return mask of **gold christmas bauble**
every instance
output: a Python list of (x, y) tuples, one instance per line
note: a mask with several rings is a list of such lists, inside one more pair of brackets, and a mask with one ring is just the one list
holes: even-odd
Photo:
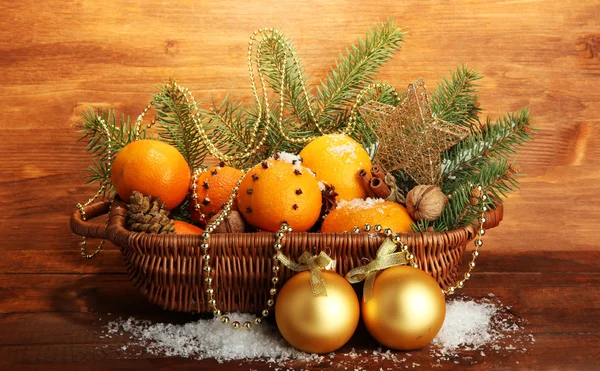
[(328, 353), (336, 350), (343, 346), (352, 336), (358, 324), (360, 311), (358, 299), (352, 286), (341, 276), (334, 272), (328, 271), (322, 271), (328, 296), (314, 296), (311, 287), (309, 270), (297, 274), (287, 281), (279, 293), (275, 309), (276, 320), (278, 328), (284, 338), (293, 346), (302, 351), (312, 353)]
[(372, 299), (362, 304), (362, 315), (365, 325), (372, 336), (383, 345), (396, 350), (411, 350), (419, 348), (429, 343), (437, 334), (441, 328), (445, 318), (446, 308), (445, 297), (436, 281), (428, 274), (422, 270), (409, 266), (400, 266), (389, 268), (378, 274), (375, 280)]

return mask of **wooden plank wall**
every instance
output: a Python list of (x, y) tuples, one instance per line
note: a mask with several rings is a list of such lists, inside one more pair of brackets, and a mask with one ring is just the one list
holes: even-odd
[(229, 94), (247, 100), (251, 98), (245, 57), (248, 38), (257, 27), (278, 27), (292, 40), (314, 84), (322, 78), (336, 56), (374, 24), (392, 17), (409, 32), (404, 48), (381, 72), (379, 77), (401, 89), (421, 75), (430, 87), (458, 64), (467, 63), (484, 74), (480, 103), (491, 118), (528, 105), (540, 130), (534, 142), (521, 155), (518, 162), (525, 174), (521, 191), (507, 199), (505, 221), (487, 237), (486, 248), (513, 250), (568, 250), (574, 253), (596, 249), (600, 242), (596, 229), (600, 216), (600, 166), (600, 23), (600, 3), (592, 1), (368, 1), (191, 1), (123, 0), (106, 2), (83, 0), (1, 1), (0, 28), (0, 244), (5, 257), (0, 260), (0, 272), (123, 271), (116, 251), (86, 265), (77, 254), (79, 239), (69, 231), (68, 218), (76, 202), (86, 201), (94, 192), (93, 187), (81, 185), (90, 160), (75, 130), (82, 110), (88, 106), (113, 108), (135, 118), (148, 102), (155, 85), (173, 76), (204, 102)]

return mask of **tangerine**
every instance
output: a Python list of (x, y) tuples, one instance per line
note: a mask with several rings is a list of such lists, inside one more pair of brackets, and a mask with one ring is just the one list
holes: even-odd
[[(227, 166), (216, 166), (208, 169), (197, 177), (196, 186), (196, 190), (197, 200), (190, 200), (190, 212), (192, 219), (197, 222), (203, 222), (210, 219), (213, 215), (219, 212), (227, 202), (237, 182), (243, 175), (243, 171)], [(237, 210), (236, 201), (232, 205), (232, 210)], [(201, 214), (205, 214), (205, 220), (202, 219)], [(193, 183), (190, 187), (194, 187)]]
[(407, 232), (412, 230), (411, 225), (413, 221), (406, 209), (398, 203), (385, 201), (382, 199), (355, 199), (351, 201), (343, 201), (339, 203), (338, 207), (328, 214), (325, 218), (322, 225), (321, 232), (349, 232), (353, 230), (354, 226), (362, 227), (366, 224), (373, 226), (377, 224), (381, 225), (383, 229), (389, 228), (396, 233)]
[(196, 226), (192, 224), (179, 220), (174, 220), (174, 226), (176, 235), (177, 234), (201, 234), (205, 231), (203, 229)]
[(279, 230), (281, 223), (285, 222), (296, 231), (307, 231), (315, 224), (320, 214), (322, 199), (319, 185), (313, 173), (298, 162), (294, 164), (282, 160), (268, 159), (252, 168), (246, 175), (240, 184), (238, 196), (238, 208), (245, 220), (252, 226), (269, 231), (274, 232)]
[(111, 168), (111, 181), (119, 197), (124, 200), (128, 200), (133, 191), (138, 191), (143, 194), (158, 197), (166, 204), (166, 209), (170, 210), (181, 203), (187, 195), (191, 176), (189, 166), (179, 151), (174, 147), (164, 142), (156, 140), (139, 140), (128, 144), (119, 151), (116, 156)]
[(344, 134), (329, 134), (317, 138), (313, 140), (300, 151), (300, 156), (303, 160), (303, 165), (315, 172), (318, 180), (322, 180), (334, 186), (335, 190), (338, 194), (337, 200), (351, 200), (357, 198), (365, 198), (367, 194), (358, 175), (359, 171), (363, 169), (369, 172), (372, 166), (371, 160), (365, 149), (357, 142), (349, 136)]

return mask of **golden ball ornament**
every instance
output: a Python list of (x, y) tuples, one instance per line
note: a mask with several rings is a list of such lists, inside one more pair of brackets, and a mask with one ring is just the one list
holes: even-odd
[(362, 303), (362, 316), (369, 333), (379, 342), (383, 345), (396, 350), (414, 350), (427, 344), (437, 335), (443, 324), (446, 312), (446, 306), (444, 294), (436, 281), (424, 271), (410, 266), (398, 266), (384, 270), (377, 275), (373, 288), (373, 296), (371, 300)]
[(278, 328), (285, 340), (297, 349), (305, 352), (322, 354), (334, 351), (343, 346), (353, 335), (358, 325), (360, 314), (360, 305), (356, 294), (350, 283), (343, 277), (332, 271), (322, 271), (327, 292), (327, 296), (313, 296), (310, 280), (310, 271), (304, 271), (293, 276), (282, 288), (277, 299), (275, 309), (275, 317)]

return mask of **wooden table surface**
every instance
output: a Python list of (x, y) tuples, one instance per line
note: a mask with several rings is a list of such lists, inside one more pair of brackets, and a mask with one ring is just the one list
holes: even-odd
[[(128, 281), (118, 250), (111, 246), (96, 260), (84, 262), (78, 254), (79, 239), (69, 231), (68, 218), (76, 203), (86, 201), (94, 192), (94, 187), (82, 185), (89, 159), (75, 129), (85, 107), (112, 107), (135, 118), (149, 101), (155, 85), (173, 76), (205, 103), (228, 94), (247, 101), (251, 98), (245, 62), (246, 43), (251, 33), (259, 27), (278, 27), (292, 40), (314, 84), (322, 78), (339, 53), (375, 23), (392, 17), (409, 32), (404, 48), (378, 75), (400, 90), (421, 75), (430, 87), (458, 64), (467, 63), (484, 74), (479, 102), (491, 118), (529, 106), (539, 133), (517, 160), (525, 176), (520, 190), (505, 201), (505, 221), (487, 236), (478, 271), (463, 293), (476, 298), (492, 293), (526, 323), (525, 330), (537, 338), (526, 353), (474, 354), (477, 365), (446, 363), (443, 368), (591, 370), (600, 368), (600, 259), (598, 229), (600, 218), (600, 34), (598, 1), (388, 1), (367, 2), (327, 1), (194, 1), (122, 0), (109, 2), (41, 0), (36, 2), (0, 0), (2, 15), (0, 22), (0, 257), (0, 369), (78, 370), (83, 369), (238, 369), (239, 361), (227, 364), (146, 355), (124, 357), (120, 350), (128, 339), (99, 337), (109, 318), (134, 316), (159, 321), (182, 322), (192, 317), (162, 311), (144, 301)], [(412, 353), (415, 362), (426, 368), (431, 364), (427, 349)], [(377, 346), (367, 340), (354, 339), (350, 346), (367, 350)], [(268, 369), (269, 364), (244, 364), (239, 368)], [(369, 368), (387, 370), (388, 364), (369, 364)]]

